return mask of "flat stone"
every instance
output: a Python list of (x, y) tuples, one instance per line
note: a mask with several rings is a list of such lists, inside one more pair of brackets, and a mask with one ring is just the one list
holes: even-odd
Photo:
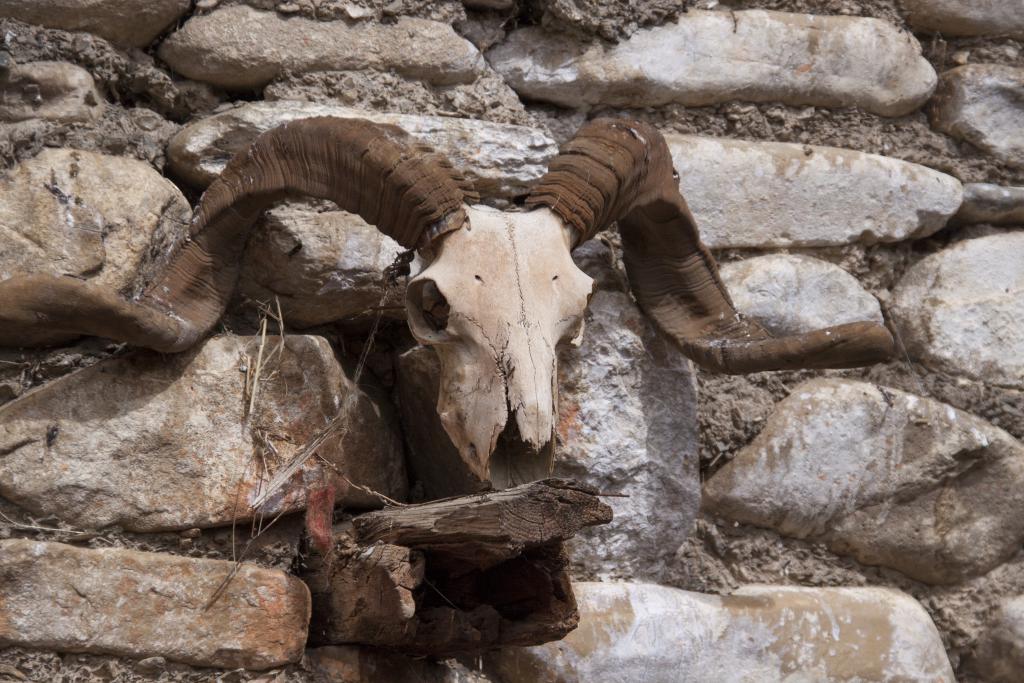
[(963, 224), (1024, 225), (1024, 187), (1010, 187), (984, 183), (964, 184), (964, 197), (962, 205), (955, 218), (957, 222)]
[[(677, 546), (689, 535), (700, 505), (697, 460), (696, 386), (690, 363), (637, 308), (623, 288), (622, 280), (609, 265), (608, 248), (594, 241), (573, 253), (578, 265), (595, 280), (597, 288), (588, 307), (581, 347), (563, 349), (559, 359), (558, 416), (553, 476), (572, 478), (601, 491), (623, 495), (605, 499), (615, 512), (611, 523), (585, 529), (567, 543), (574, 566), (590, 575), (658, 579), (668, 575)], [(433, 349), (418, 347), (399, 357), (398, 392), (400, 412), (409, 444), (409, 472), (427, 500), (475, 491), (486, 485), (469, 472), (444, 430), (436, 411), (439, 381), (438, 363)], [(504, 452), (501, 443), (491, 460), (492, 483), (499, 487), (549, 476), (547, 453), (535, 460)]]
[(477, 48), (460, 36), (448, 24), (411, 17), (400, 17), (392, 24), (364, 23), (353, 25), (343, 21), (320, 21), (259, 11), (246, 6), (230, 6), (204, 15), (196, 15), (161, 44), (158, 54), (173, 70), (195, 80), (232, 90), (246, 90), (262, 87), (284, 72), (360, 69), (393, 70), (401, 75), (441, 85), (471, 82), (484, 71), (485, 63)]
[(132, 159), (70, 149), (45, 149), (37, 157), (21, 162), (0, 180), (0, 280), (22, 273), (46, 273), (75, 276), (115, 290), (136, 294), (137, 288), (160, 267), (173, 246), (186, 235), (192, 211), (178, 188), (146, 163)]
[(810, 588), (775, 586), (745, 586), (729, 596), (715, 596), (648, 584), (606, 583), (575, 583), (574, 588), (580, 611), (580, 626), (562, 641), (529, 648), (507, 648), (488, 657), (503, 683), (524, 683), (536, 681), (625, 681), (642, 680), (646, 683), (676, 683), (680, 681), (755, 681), (763, 683), (806, 681), (938, 681), (953, 683), (955, 679), (937, 629), (919, 603), (900, 591), (878, 588)]
[(85, 122), (98, 118), (103, 110), (103, 100), (97, 91), (92, 77), (89, 72), (76, 65), (62, 62), (35, 62), (22, 65), (15, 65), (5, 73), (0, 74), (0, 121), (15, 122), (36, 119), (66, 123)]
[(871, 18), (786, 13), (760, 10), (717, 12), (690, 10), (672, 24), (641, 30), (614, 46), (581, 42), (562, 36), (555, 37), (536, 26), (516, 30), (501, 44), (488, 52), (488, 61), (523, 96), (572, 108), (606, 105), (635, 108), (676, 103), (688, 106), (703, 106), (736, 100), (830, 107), (858, 107), (883, 116), (901, 116), (916, 110), (930, 97), (937, 78), (913, 36), (884, 21)]
[(557, 145), (553, 139), (539, 130), (522, 126), (448, 117), (376, 113), (339, 106), (297, 101), (279, 101), (250, 103), (189, 124), (172, 139), (167, 149), (171, 171), (193, 186), (205, 187), (220, 173), (234, 154), (246, 148), (258, 134), (289, 121), (316, 116), (330, 116), (367, 119), (374, 122), (397, 125), (417, 140), (443, 154), (474, 183), (482, 196), (507, 198), (526, 193), (531, 185), (546, 172), (548, 162), (557, 152)]
[[(704, 509), (730, 520), (775, 530), (787, 536), (827, 543), (834, 552), (851, 555), (863, 564), (888, 566), (922, 582), (937, 584), (953, 583), (987, 572), (1016, 554), (1024, 537), (1024, 446), (1005, 432), (979, 418), (942, 403), (900, 391), (851, 380), (815, 379), (800, 385), (774, 409), (760, 434), (704, 485)], [(998, 507), (979, 504), (998, 499)]]
[[(403, 250), (396, 242), (355, 215), (340, 211), (316, 212), (292, 206), (281, 206), (267, 212), (258, 224), (246, 247), (239, 285), (240, 292), (252, 300), (268, 302), (279, 301), (287, 325), (300, 328), (333, 322), (373, 311), (380, 303), (385, 280), (383, 272)], [(395, 291), (386, 302), (391, 305), (402, 306), (401, 292)], [(404, 308), (393, 311), (394, 317), (404, 318)]]
[(862, 321), (884, 322), (878, 300), (864, 289), (854, 277), (841, 268), (826, 261), (803, 255), (773, 254), (728, 263), (720, 267), (720, 273), (738, 310), (743, 314), (755, 318), (777, 335), (797, 334), (841, 324)]
[(917, 164), (847, 149), (772, 142), (750, 142), (729, 139), (670, 134), (666, 136), (680, 180), (680, 188), (695, 217), (703, 240), (711, 248), (751, 247), (756, 248), (777, 248), (799, 246), (830, 246), (857, 243), (893, 242), (927, 236), (942, 228), (962, 203), (962, 186), (956, 178)]
[(940, 33), (947, 37), (962, 36), (991, 36), (1006, 35), (1016, 37), (1024, 37), (1024, 14), (1019, 0), (901, 0), (909, 22), (916, 31)]
[(92, 33), (119, 45), (131, 47), (146, 47), (168, 27), (187, 12), (191, 4), (190, 0), (0, 0), (0, 16), (11, 18), (45, 27)]
[(253, 413), (249, 414), (252, 379), (259, 355), (260, 337), (215, 336), (191, 352), (169, 355), (141, 351), (100, 362), (31, 391), (0, 408), (0, 452), (5, 453), (0, 478), (0, 494), (34, 514), (60, 518), (81, 529), (116, 525), (139, 532), (223, 525), (255, 516), (250, 506), (274, 472), (340, 412), (348, 417), (350, 427), (318, 449), (319, 455), (337, 468), (338, 476), (315, 457), (260, 509), (264, 516), (304, 509), (308, 485), (332, 478), (344, 494), (338, 501), (350, 506), (374, 506), (377, 500), (347, 485), (340, 476), (396, 499), (404, 498), (406, 481), (400, 439), (384, 407), (360, 392), (345, 375), (326, 339), (310, 336), (288, 336), (279, 352), (280, 337), (267, 336)]
[(968, 666), (975, 673), (979, 674), (986, 683), (1017, 683), (1024, 668), (1024, 594), (1004, 601), (997, 609), (986, 631), (981, 637)]
[(300, 580), (281, 571), (241, 563), (215, 602), (209, 601), (236, 566), (234, 562), (185, 557), (115, 548), (85, 549), (62, 544), (16, 539), (0, 541), (0, 645), (144, 658), (157, 656), (203, 667), (266, 669), (296, 661), (302, 656), (311, 609), (309, 591)]
[(908, 270), (894, 289), (892, 315), (910, 355), (933, 369), (1011, 388), (1024, 388), (1024, 236), (1024, 232), (1011, 231), (963, 241), (922, 259)]
[(930, 118), (933, 127), (958, 139), (965, 140), (1011, 166), (1024, 167), (1024, 68), (992, 64), (968, 64), (943, 73), (934, 97), (929, 105)]

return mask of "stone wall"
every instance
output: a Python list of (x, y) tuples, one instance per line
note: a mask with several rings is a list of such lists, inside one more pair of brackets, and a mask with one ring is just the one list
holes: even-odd
[[(563, 643), (438, 664), (345, 647), (304, 650), (310, 594), (292, 574), (303, 560), (301, 515), (310, 482), (336, 481), (348, 511), (380, 504), (368, 489), (402, 500), (442, 495), (421, 465), (453, 457), (431, 416), (437, 367), (405, 330), (398, 291), (382, 300), (382, 274), (399, 247), (357, 219), (325, 204), (292, 202), (267, 212), (250, 241), (236, 298), (217, 335), (188, 353), (168, 358), (93, 339), (45, 350), (0, 349), (0, 678), (7, 680), (363, 680), (628, 681), (778, 680), (797, 669), (814, 679), (1014, 681), (1024, 665), (1024, 8), (1019, 0), (613, 0), (0, 0), (0, 279), (37, 271), (95, 280), (129, 295), (139, 289), (186, 233), (191, 205), (234, 153), (265, 129), (307, 115), (358, 116), (395, 124), (449, 156), (494, 206), (520, 198), (564, 141), (589, 117), (624, 114), (656, 123), (670, 144), (684, 194), (740, 308), (775, 331), (791, 332), (856, 320), (884, 321), (898, 336), (899, 358), (860, 370), (726, 376), (695, 370), (646, 320), (627, 293), (615, 231), (577, 251), (577, 262), (597, 282), (582, 346), (562, 354), (556, 471), (607, 492), (617, 520), (572, 542), (583, 624)], [(355, 424), (256, 515), (245, 513), (272, 473), (342, 405)], [(380, 303), (385, 312), (358, 386), (352, 372)], [(245, 561), (218, 601), (205, 603), (240, 554)]]

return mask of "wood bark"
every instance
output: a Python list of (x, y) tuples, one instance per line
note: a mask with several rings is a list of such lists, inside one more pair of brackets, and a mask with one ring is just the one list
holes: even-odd
[(560, 639), (578, 625), (578, 614), (567, 570), (568, 559), (562, 543), (582, 528), (611, 521), (611, 511), (592, 490), (569, 480), (548, 479), (504, 490), (370, 512), (335, 526), (333, 548), (326, 556), (312, 558), (306, 578), (315, 599), (311, 641), (326, 645), (355, 643), (395, 649), (411, 654), (441, 656), (477, 652), (505, 645), (532, 645)]

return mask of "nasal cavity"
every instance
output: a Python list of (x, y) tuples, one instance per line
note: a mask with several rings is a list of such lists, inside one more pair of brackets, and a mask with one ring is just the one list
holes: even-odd
[(420, 293), (421, 310), (424, 319), (434, 331), (440, 331), (447, 328), (450, 312), (450, 306), (445, 298), (433, 281), (427, 281), (423, 286)]

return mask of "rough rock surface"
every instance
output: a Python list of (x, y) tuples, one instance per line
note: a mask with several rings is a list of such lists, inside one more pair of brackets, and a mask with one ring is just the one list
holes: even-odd
[(962, 185), (955, 178), (923, 166), (891, 158), (845, 149), (784, 143), (758, 142), (670, 134), (666, 136), (680, 180), (680, 188), (696, 219), (703, 241), (711, 248), (744, 247), (767, 248), (889, 242), (926, 236), (939, 230), (958, 209), (962, 198)]
[(840, 267), (823, 260), (801, 255), (774, 254), (724, 264), (719, 271), (738, 310), (743, 314), (757, 319), (775, 334), (794, 334), (846, 323), (861, 321), (884, 322), (878, 300), (864, 289), (854, 277)]
[(458, 118), (375, 113), (338, 106), (289, 101), (273, 101), (247, 104), (192, 123), (172, 139), (168, 152), (171, 170), (189, 183), (199, 187), (206, 186), (221, 172), (232, 155), (243, 149), (260, 133), (289, 121), (314, 116), (331, 116), (368, 119), (375, 122), (398, 125), (416, 139), (443, 154), (471, 180), (482, 196), (507, 198), (525, 193), (531, 184), (545, 172), (548, 160), (557, 153), (557, 146), (551, 138), (537, 129)]
[(932, 126), (959, 139), (967, 141), (1008, 164), (1019, 168), (1024, 167), (1024, 68), (989, 64), (968, 64), (943, 73), (934, 97), (929, 105)]
[(191, 0), (0, 0), (0, 15), (47, 27), (93, 33), (117, 44), (130, 47), (146, 47), (165, 29), (184, 14), (190, 8)]
[(265, 100), (295, 100), (322, 103), (332, 103), (389, 113), (456, 116), (500, 123), (531, 124), (531, 117), (514, 91), (496, 73), (488, 72), (471, 83), (439, 86), (420, 80), (405, 78), (392, 72), (368, 70), (336, 70), (285, 74), (264, 88)]
[(1012, 388), (1024, 388), (1024, 240), (1024, 232), (1013, 231), (963, 241), (924, 258), (909, 269), (893, 292), (892, 315), (911, 356), (938, 370)]
[(52, 273), (84, 278), (106, 287), (133, 294), (162, 263), (172, 246), (185, 235), (192, 210), (178, 188), (142, 161), (70, 149), (47, 149), (32, 159), (22, 162), (0, 180), (0, 280), (21, 273)]
[(505, 42), (488, 52), (488, 61), (523, 96), (572, 108), (600, 105), (639, 107), (676, 103), (688, 106), (705, 106), (739, 98), (755, 102), (779, 101), (786, 104), (837, 107), (857, 106), (883, 116), (900, 116), (916, 110), (929, 98), (937, 78), (914, 37), (881, 20), (856, 17), (820, 16), (751, 10), (731, 13), (690, 10), (673, 24), (642, 30), (612, 48), (554, 37), (536, 26), (513, 31)]
[(1024, 14), (1019, 0), (900, 0), (911, 26), (918, 31), (935, 32), (947, 37), (958, 36), (991, 36), (1004, 35), (1024, 37)]
[(745, 586), (731, 595), (721, 597), (646, 584), (576, 583), (574, 587), (580, 611), (580, 626), (562, 641), (530, 648), (509, 648), (489, 656), (489, 663), (503, 683), (594, 681), (613, 683), (642, 680), (646, 683), (697, 683), (705, 681), (755, 681), (765, 683), (804, 681), (955, 681), (937, 629), (919, 603), (899, 591), (875, 588), (809, 588), (774, 586)]
[[(851, 380), (817, 379), (799, 385), (776, 408), (757, 437), (704, 485), (704, 509), (727, 519), (771, 529), (788, 536), (827, 542), (835, 552), (853, 555), (860, 563), (892, 567), (919, 581), (936, 584), (953, 583), (988, 571), (1017, 553), (1024, 534), (1024, 446), (1008, 434), (981, 419), (938, 402), (900, 391)], [(997, 507), (978, 506), (978, 500), (1000, 500)]]
[[(386, 413), (348, 381), (327, 342), (319, 337), (289, 335), (279, 351), (280, 337), (267, 336), (258, 383), (254, 378), (260, 344), (259, 337), (218, 336), (192, 351), (171, 356), (142, 351), (96, 364), (38, 388), (0, 408), (0, 452), (5, 453), (0, 478), (0, 495), (37, 515), (52, 515), (79, 527), (98, 528), (113, 524), (140, 531), (216, 526), (254, 517), (251, 505), (274, 471), (340, 412), (348, 416), (349, 428), (319, 449), (319, 454), (353, 482), (398, 499), (404, 497), (405, 479), (400, 441)], [(378, 501), (352, 489), (315, 457), (259, 510), (266, 516), (304, 508), (308, 485), (334, 478), (344, 493), (339, 502), (367, 506)]]
[[(392, 264), (403, 248), (356, 215), (340, 211), (317, 212), (294, 206), (281, 206), (267, 212), (257, 225), (246, 247), (239, 284), (240, 292), (251, 299), (263, 302), (279, 301), (287, 325), (300, 328), (336, 321), (368, 312), (379, 305), (385, 281), (383, 270)], [(400, 302), (400, 296), (392, 295), (388, 303)], [(401, 318), (405, 311), (398, 309), (393, 313)]]
[[(690, 364), (653, 326), (626, 294), (621, 276), (609, 265), (611, 255), (606, 247), (594, 241), (573, 253), (578, 265), (595, 280), (596, 289), (587, 311), (581, 347), (564, 349), (559, 356), (558, 416), (553, 476), (573, 478), (600, 491), (628, 496), (605, 499), (615, 512), (612, 523), (582, 530), (568, 545), (577, 575), (657, 579), (663, 576), (680, 539), (688, 535), (699, 506), (696, 442), (695, 383)], [(409, 447), (410, 468), (428, 499), (476, 490), (482, 485), (469, 474), (443, 429), (436, 411), (438, 388), (437, 358), (432, 350), (418, 347), (399, 359), (399, 403)], [(501, 442), (492, 460), (492, 473), (501, 468), (504, 457)], [(519, 472), (535, 466), (518, 460), (507, 465)], [(540, 470), (526, 480), (546, 475)]]
[(610, 249), (595, 240), (574, 252), (576, 263), (595, 280), (596, 288), (586, 314), (582, 344), (567, 348), (560, 354), (557, 437), (554, 471), (557, 476), (574, 478), (602, 491), (626, 496), (605, 498), (615, 514), (609, 524), (584, 530), (568, 544), (576, 573), (591, 576), (660, 580), (673, 562), (674, 546), (689, 534), (700, 505), (697, 447), (696, 385), (691, 364), (636, 306), (611, 263)]
[(971, 661), (971, 669), (987, 683), (1017, 683), (1024, 668), (1024, 594), (1006, 601), (998, 608)]
[(311, 608), (308, 588), (298, 579), (280, 571), (242, 563), (215, 602), (210, 602), (225, 578), (232, 574), (235, 563), (118, 549), (82, 549), (62, 544), (17, 539), (0, 542), (0, 646), (19, 645), (63, 651), (114, 654), (139, 658), (158, 656), (199, 666), (237, 667), (264, 669), (296, 661), (302, 656)]
[(13, 122), (36, 119), (69, 123), (89, 121), (99, 116), (103, 109), (103, 100), (97, 91), (92, 77), (87, 71), (75, 65), (61, 62), (35, 62), (28, 64), (11, 66), (5, 70), (0, 67), (0, 121)]
[(956, 216), (956, 222), (969, 224), (982, 223), (997, 225), (1024, 225), (1024, 187), (1010, 187), (984, 183), (972, 183), (964, 186), (964, 200)]
[(483, 72), (485, 63), (478, 49), (444, 23), (402, 16), (393, 24), (368, 24), (350, 25), (344, 21), (322, 22), (298, 17), (286, 18), (276, 13), (259, 11), (245, 6), (232, 6), (193, 18), (161, 44), (159, 54), (174, 70), (190, 78), (232, 90), (243, 90), (262, 87), (286, 71), (317, 71), (339, 69), (391, 69), (402, 75), (438, 84), (469, 83)]

